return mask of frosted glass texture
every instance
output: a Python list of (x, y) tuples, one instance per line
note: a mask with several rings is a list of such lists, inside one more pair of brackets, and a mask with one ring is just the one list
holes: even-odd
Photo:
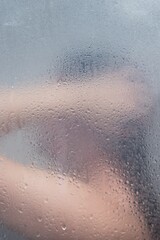
[(158, 0), (123, 0), (119, 1), (111, 0), (88, 0), (84, 1), (72, 0), (4, 0), (0, 0), (0, 157), (0, 238), (10, 240), (28, 239), (57, 240), (102, 240), (106, 239), (113, 240), (156, 240), (160, 239), (160, 152), (159, 101), (160, 87), (159, 80), (160, 72), (159, 68), (160, 56), (159, 46), (160, 38), (160, 4)]

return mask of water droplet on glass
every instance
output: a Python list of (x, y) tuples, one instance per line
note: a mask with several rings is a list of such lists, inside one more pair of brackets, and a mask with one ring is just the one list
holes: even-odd
[(38, 217), (38, 222), (42, 222), (42, 217)]
[(22, 209), (18, 209), (18, 211), (21, 215), (23, 212), (23, 210)]
[(64, 232), (67, 228), (65, 224), (61, 224), (63, 225), (61, 227)]
[(38, 233), (36, 236), (36, 238), (40, 238), (41, 235)]

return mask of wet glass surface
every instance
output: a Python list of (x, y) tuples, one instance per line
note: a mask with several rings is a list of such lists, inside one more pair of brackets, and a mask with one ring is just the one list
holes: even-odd
[(149, 1), (137, 0), (133, 1), (125, 0), (118, 1), (112, 0), (89, 0), (85, 1), (71, 0), (50, 0), (20, 1), (0, 0), (0, 142), (0, 151), (2, 158), (0, 180), (0, 217), (1, 225), (0, 238), (9, 240), (29, 239), (94, 239), (155, 240), (160, 238), (160, 188), (159, 141), (160, 137), (159, 120), (159, 97), (160, 85), (159, 81), (160, 71), (159, 65), (160, 55), (159, 47), (160, 37), (160, 3), (156, 0)]

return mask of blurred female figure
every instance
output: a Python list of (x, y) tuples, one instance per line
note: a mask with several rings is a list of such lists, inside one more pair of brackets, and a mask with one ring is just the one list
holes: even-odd
[[(0, 190), (0, 217), (3, 222), (16, 231), (23, 233), (31, 239), (86, 239), (109, 240), (122, 239), (127, 240), (158, 239), (160, 235), (159, 218), (159, 206), (150, 178), (146, 154), (147, 152), (145, 140), (147, 136), (147, 130), (150, 126), (154, 108), (154, 101), (141, 75), (132, 67), (126, 65), (121, 61), (113, 68), (113, 57), (110, 65), (106, 56), (83, 54), (74, 59), (74, 68), (72, 68), (72, 59), (66, 60), (70, 67), (64, 65), (61, 71), (60, 81), (51, 86), (19, 89), (7, 91), (1, 90), (1, 124), (0, 130), (1, 136), (29, 124), (36, 124), (40, 126), (41, 136), (38, 140), (52, 159), (54, 153), (58, 156), (60, 144), (69, 160), (61, 165), (70, 163), (70, 171), (54, 171), (54, 174), (44, 170), (27, 167), (1, 157), (0, 168), (1, 173)], [(65, 131), (62, 132), (57, 122), (61, 121)], [(74, 158), (70, 160), (70, 152), (74, 153)], [(87, 179), (83, 177), (87, 168)], [(60, 137), (55, 136), (61, 131)], [(68, 74), (65, 69), (71, 69)], [(45, 133), (50, 134), (45, 138)]]

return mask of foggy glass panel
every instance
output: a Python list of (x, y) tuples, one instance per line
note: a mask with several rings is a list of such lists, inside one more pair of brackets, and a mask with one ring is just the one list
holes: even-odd
[(0, 132), (0, 172), (0, 238), (9, 240), (30, 239), (79, 239), (88, 240), (121, 239), (156, 240), (160, 238), (160, 164), (159, 160), (160, 154), (159, 102), (160, 86), (159, 82), (160, 72), (159, 64), (160, 58), (159, 44), (160, 40), (160, 4), (158, 0), (123, 0), (119, 1), (111, 0), (88, 0), (84, 1), (72, 0), (27, 0), (0, 0)]

